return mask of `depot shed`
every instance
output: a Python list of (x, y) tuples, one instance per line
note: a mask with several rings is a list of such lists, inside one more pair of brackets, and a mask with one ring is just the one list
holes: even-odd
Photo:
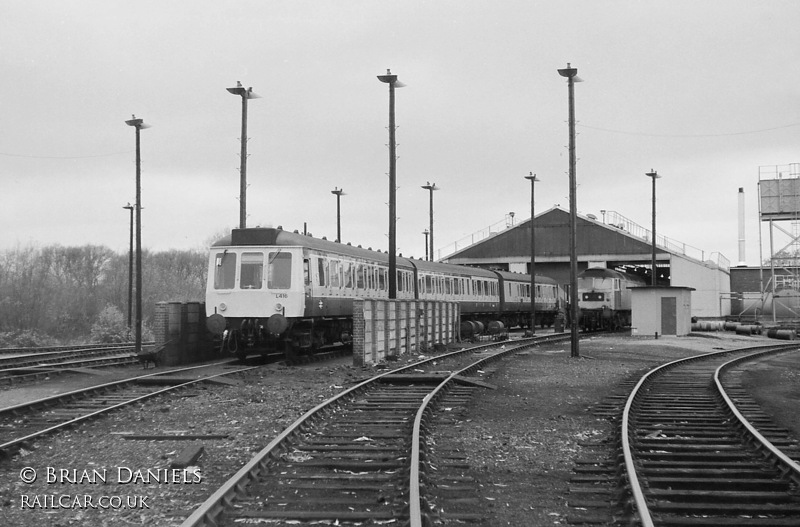
[(671, 336), (685, 336), (691, 331), (691, 293), (695, 289), (688, 287), (650, 286), (630, 288), (632, 292), (631, 301), (632, 318), (631, 329), (631, 335), (648, 336), (660, 335)]

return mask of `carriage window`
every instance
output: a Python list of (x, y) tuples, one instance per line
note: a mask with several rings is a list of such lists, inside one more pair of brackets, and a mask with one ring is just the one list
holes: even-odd
[(246, 252), (241, 254), (240, 285), (240, 289), (261, 289), (263, 286), (263, 253), (257, 252)]
[(267, 287), (270, 289), (289, 289), (291, 285), (292, 257), (292, 253), (273, 252), (269, 252), (268, 275), (268, 283)]
[(344, 284), (346, 288), (353, 288), (352, 270), (352, 266), (351, 262), (346, 262), (344, 265), (345, 280)]
[(398, 292), (403, 291), (405, 290), (404, 285), (404, 273), (397, 269), (396, 274), (396, 287)]
[(322, 258), (317, 258), (318, 268), (318, 285), (324, 287), (326, 284), (326, 280), (327, 268), (326, 261)]
[(215, 260), (214, 289), (234, 289), (236, 266), (236, 254), (225, 251), (226, 252), (216, 253)]
[(364, 289), (365, 286), (363, 266), (362, 264), (357, 264), (356, 269), (356, 287), (359, 289)]
[(386, 274), (384, 269), (380, 268), (379, 267), (377, 271), (378, 273), (378, 289), (381, 290), (386, 290)]
[(330, 287), (341, 287), (341, 268), (339, 260), (330, 260)]

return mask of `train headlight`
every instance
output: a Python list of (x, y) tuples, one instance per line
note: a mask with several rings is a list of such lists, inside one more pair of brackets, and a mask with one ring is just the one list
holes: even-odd
[(219, 306), (219, 310), (222, 311), (226, 311), (227, 309), (227, 305), (224, 303), (220, 303)]
[(281, 312), (283, 308), (282, 304), (280, 303), (276, 303), (275, 306), (275, 311), (277, 312)]

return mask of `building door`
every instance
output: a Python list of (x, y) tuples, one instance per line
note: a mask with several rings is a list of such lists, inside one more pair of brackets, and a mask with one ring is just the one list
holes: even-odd
[(677, 314), (676, 297), (661, 297), (661, 327), (663, 335), (677, 335)]

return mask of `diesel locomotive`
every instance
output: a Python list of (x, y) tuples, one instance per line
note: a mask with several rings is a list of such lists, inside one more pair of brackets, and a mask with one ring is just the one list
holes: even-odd
[(631, 324), (631, 287), (637, 287), (646, 285), (645, 280), (638, 276), (606, 268), (592, 267), (579, 274), (577, 278), (578, 303), (581, 328), (587, 331), (606, 330), (616, 330)]

